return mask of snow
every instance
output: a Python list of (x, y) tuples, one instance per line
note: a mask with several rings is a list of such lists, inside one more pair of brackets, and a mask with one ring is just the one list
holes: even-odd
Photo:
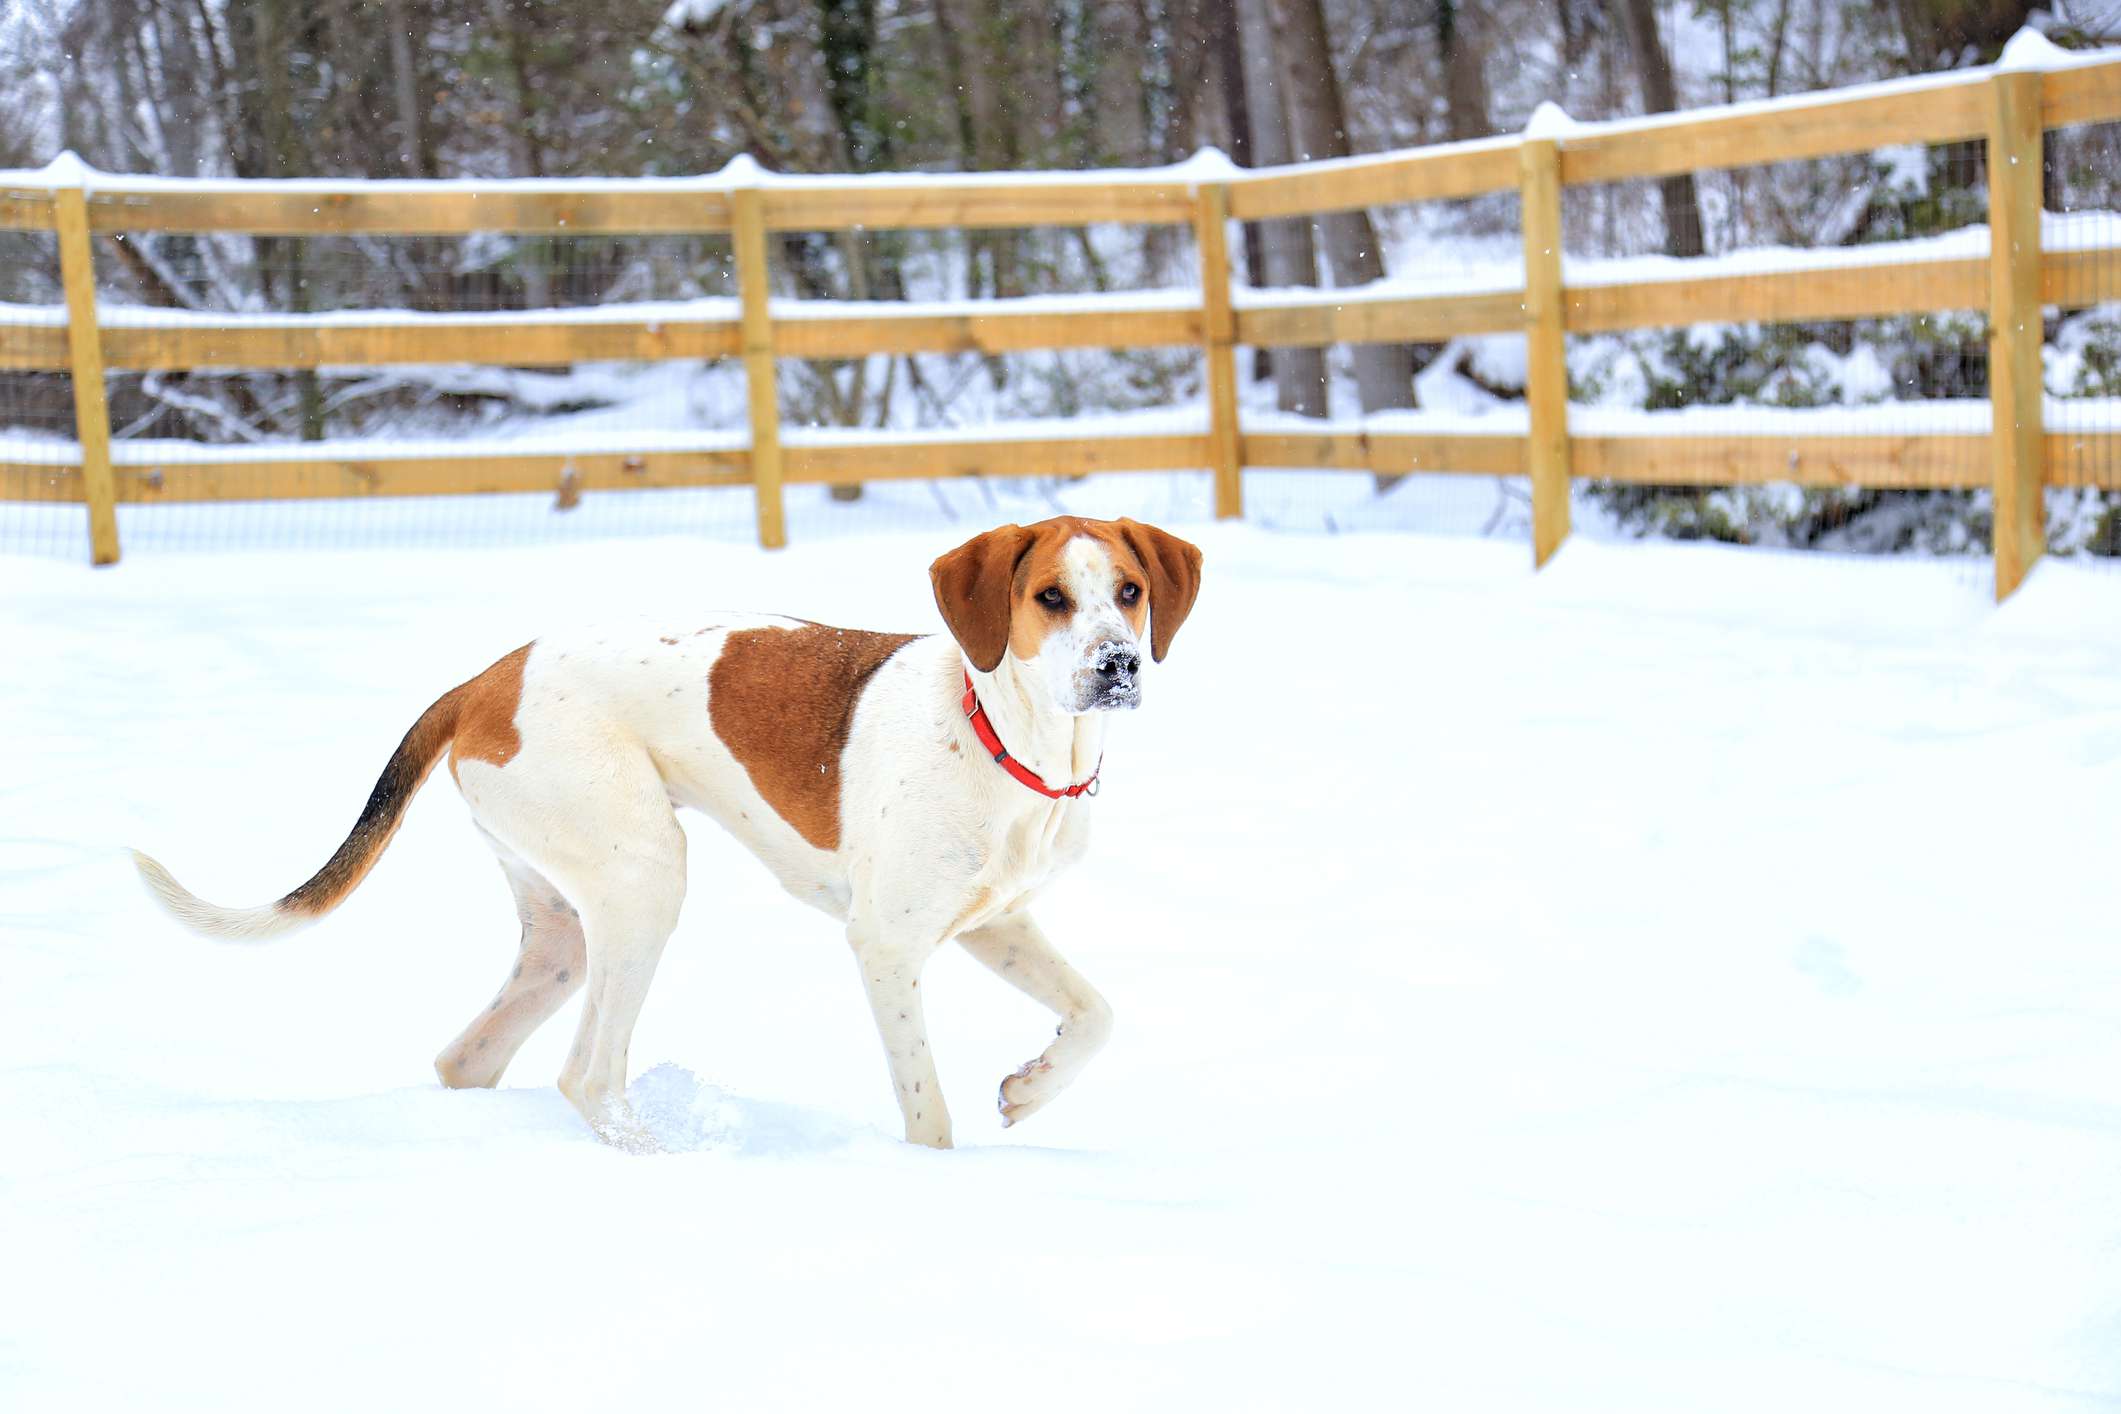
[[(112, 462), (121, 466), (172, 466), (204, 463), (277, 462), (292, 458), (315, 461), (376, 461), (531, 454), (574, 455), (731, 450), (749, 446), (748, 432), (741, 429), (617, 427), (601, 416), (586, 428), (558, 429), (531, 423), (479, 438), (371, 438), (236, 444), (215, 444), (177, 439), (133, 438), (113, 442)], [(785, 427), (782, 434), (783, 446), (909, 445), (930, 443), (1206, 434), (1208, 427), (1205, 411), (1196, 405), (1064, 418), (1026, 418), (966, 427)], [(79, 463), (79, 444), (71, 439), (0, 435), (0, 455), (11, 461), (62, 466)]]
[(87, 164), (69, 150), (40, 169), (0, 169), (0, 191), (83, 185), (93, 191), (138, 192), (173, 191), (239, 193), (271, 192), (325, 196), (359, 193), (460, 192), (475, 195), (504, 195), (639, 192), (703, 193), (757, 187), (796, 189), (841, 188), (851, 185), (950, 191), (1083, 185), (1184, 185), (1245, 179), (1245, 174), (1220, 150), (1205, 146), (1183, 161), (1149, 168), (1099, 167), (1093, 170), (987, 171), (971, 172), (785, 173), (768, 170), (747, 153), (734, 156), (720, 172), (676, 177), (462, 178), (212, 178), (105, 172)]
[(2025, 71), (2044, 71), (2068, 66), (2075, 55), (2059, 47), (2036, 29), (2029, 26), (2017, 32), (2005, 45), (1994, 66), (1998, 72)]
[(1528, 140), (1550, 140), (1561, 141), (1580, 134), (1584, 126), (1569, 116), (1559, 103), (1547, 99), (1539, 103), (1534, 109), (1523, 130), (1523, 137)]
[(1873, 150), (1872, 157), (1881, 165), (1888, 189), (1907, 197), (1927, 196), (1930, 190), (1928, 146), (1917, 143), (1890, 145)]
[(1468, 263), (1445, 267), (1420, 264), (1403, 273), (1360, 285), (1332, 288), (1301, 286), (1232, 287), (1232, 308), (1245, 309), (1326, 304), (1345, 306), (1426, 297), (1521, 292), (1524, 284), (1521, 254), (1517, 260)]
[[(1852, 406), (1778, 407), (1707, 405), (1654, 411), (1631, 407), (1572, 404), (1569, 409), (1569, 431), (1580, 436), (1727, 438), (1744, 436), (1987, 435), (1991, 426), (1991, 404), (1985, 399), (1933, 399)], [(1430, 408), (1382, 411), (1357, 417), (1316, 419), (1268, 410), (1247, 413), (1243, 424), (1247, 433), (1295, 434), (1300, 433), (1527, 436), (1529, 416), (1521, 403), (1497, 403), (1476, 412)], [(2044, 427), (2051, 432), (2109, 432), (2121, 423), (2121, 398), (2046, 398), (2043, 403)], [(1843, 376), (1863, 377), (1861, 370)]]
[(268, 178), (190, 177), (133, 173), (112, 173), (90, 166), (69, 150), (40, 169), (0, 169), (0, 190), (33, 190), (82, 185), (93, 191), (157, 192), (166, 191), (236, 193), (270, 192), (324, 196), (356, 193), (459, 192), (500, 195), (642, 192), (699, 192), (725, 190), (742, 183), (722, 173), (676, 177), (462, 178)]
[[(439, 312), (393, 308), (367, 308), (301, 313), (178, 309), (104, 302), (99, 308), (99, 325), (110, 328), (171, 327), (284, 329), (345, 326), (402, 326), (410, 330), (438, 323), (453, 325), (481, 324), (734, 323), (740, 319), (740, 301), (726, 296), (672, 301), (624, 301), (588, 306)], [(1200, 294), (1187, 288), (1110, 291), (1094, 295), (1044, 294), (1013, 297), (883, 301), (820, 300), (778, 296), (769, 301), (771, 317), (786, 320), (850, 318), (998, 317), (1062, 313), (1093, 307), (1099, 313), (1128, 312), (1198, 311)], [(64, 327), (68, 316), (64, 305), (0, 304), (0, 326)]]
[(1484, 153), (1513, 152), (1520, 143), (1517, 135), (1505, 134), (1483, 138), (1425, 144), (1415, 148), (1359, 154), (1341, 158), (1319, 159), (1247, 169), (1247, 179), (1260, 180), (1310, 174), (1360, 172), (1375, 168), (1397, 166), (1414, 157), (1442, 159)]
[[(527, 421), (478, 438), (372, 438), (233, 444), (142, 438), (118, 439), (112, 446), (113, 464), (133, 467), (299, 459), (323, 462), (535, 454), (574, 455), (729, 450), (748, 446), (748, 433), (738, 429), (640, 427), (625, 408), (576, 418), (572, 428)], [(1710, 405), (1658, 410), (1574, 403), (1569, 408), (1570, 431), (1579, 436), (1726, 438), (1747, 436), (1986, 435), (1991, 427), (1991, 403), (1981, 399), (1931, 399), (1817, 407)], [(950, 427), (786, 427), (781, 438), (786, 446), (896, 446), (934, 443), (1204, 435), (1209, 429), (1205, 408), (1198, 403), (1059, 418), (1028, 418)], [(1479, 389), (1437, 366), (1424, 386), (1425, 407), (1317, 419), (1262, 406), (1244, 411), (1243, 431), (1267, 435), (1374, 434), (1523, 437), (1529, 433), (1525, 405), (1485, 396), (1439, 407), (1439, 401)], [(2047, 397), (2042, 405), (2048, 432), (2108, 433), (2121, 423), (2121, 398)], [(77, 441), (18, 432), (0, 436), (0, 456), (17, 463), (68, 466), (80, 461)], [(1888, 386), (1884, 370), (1865, 358), (1842, 368), (1838, 377), (1851, 395)]]
[(442, 1092), (427, 1060), (488, 997), (514, 954), (508, 895), (441, 774), (361, 892), (318, 930), (272, 948), (215, 946), (177, 934), (131, 880), (121, 845), (152, 847), (209, 898), (248, 904), (301, 879), (339, 839), (400, 732), (440, 689), (553, 624), (747, 605), (872, 627), (933, 628), (926, 562), (975, 526), (802, 541), (779, 555), (687, 538), (503, 549), (134, 556), (117, 569), (0, 559), (0, 637), (35, 678), (0, 699), (0, 737), (24, 748), (0, 841), (10, 979), (0, 993), (1, 1400), (18, 1408), (505, 1407), (1298, 1409), (2077, 1411), (2120, 1402), (2121, 968), (2111, 938), (2111, 802), (2121, 786), (2121, 581), (2050, 559), (2005, 608), (1988, 603), (1986, 563), (1572, 542), (1536, 577), (1522, 543), (1427, 536), (1275, 536), (1250, 526), (1199, 526), (1210, 576), (1198, 610), (1109, 748), (1093, 855), (1040, 906), (1047, 929), (1117, 1008), (1115, 1042), (1054, 1108), (1005, 1133), (989, 1109), (994, 1083), (1051, 1035), (1049, 1019), (952, 949), (930, 967), (928, 1012), (962, 1150), (906, 1150), (845, 943), (708, 824), (691, 822), (693, 893), (634, 1042), (634, 1098), (673, 1153), (636, 1159), (596, 1146), (552, 1087), (572, 1015), (538, 1034), (498, 1093)]
[[(171, 466), (206, 463), (276, 462), (295, 457), (317, 461), (377, 461), (455, 457), (475, 459), (497, 455), (573, 455), (732, 450), (748, 447), (748, 433), (742, 430), (634, 428), (620, 432), (598, 429), (579, 431), (527, 430), (480, 438), (373, 438), (286, 442), (216, 444), (177, 439), (135, 438), (113, 442), (112, 464), (122, 466)], [(70, 440), (18, 437), (0, 440), (0, 450), (9, 460), (60, 465), (79, 463), (78, 443)]]
[[(1932, 237), (1834, 247), (1755, 246), (1718, 255), (1683, 259), (1660, 255), (1596, 258), (1564, 256), (1565, 283), (1571, 288), (1987, 258), (1990, 234), (1983, 224)], [(734, 322), (741, 311), (735, 298), (706, 297), (679, 301), (625, 301), (593, 306), (439, 313), (385, 308), (293, 313), (175, 309), (104, 302), (99, 321), (107, 327), (204, 327), (279, 328), (456, 323)], [(770, 306), (775, 319), (875, 317), (974, 317), (1060, 313), (1089, 308), (1107, 312), (1199, 310), (1199, 293), (1191, 288), (1173, 287), (1093, 293), (885, 301), (819, 300), (775, 297)], [(1312, 286), (1232, 287), (1232, 306), (1242, 309), (1316, 304), (1352, 305), (1420, 297), (1510, 292), (1522, 289), (1522, 257), (1440, 267), (1432, 261), (1411, 262), (1407, 273), (1356, 286), (1328, 289)], [(2042, 249), (2048, 252), (2109, 250), (2115, 246), (2114, 211), (2042, 213)], [(0, 326), (61, 327), (67, 319), (64, 305), (0, 304)]]
[(1073, 439), (1140, 436), (1203, 435), (1210, 429), (1205, 407), (1199, 403), (1126, 412), (1105, 412), (1068, 417), (1010, 419), (1006, 421), (965, 426), (878, 428), (823, 426), (787, 429), (783, 434), (783, 445), (898, 445), (999, 440)]
[(689, 26), (705, 27), (721, 16), (730, 6), (733, 0), (671, 0), (660, 21), (661, 29), (680, 30)]
[[(616, 302), (607, 304), (520, 310), (479, 310), (442, 313), (388, 308), (365, 308), (302, 313), (176, 309), (154, 306), (102, 303), (98, 310), (98, 325), (110, 328), (153, 328), (180, 327), (262, 329), (326, 328), (338, 326), (402, 326), (412, 331), (432, 324), (469, 325), (481, 324), (734, 323), (740, 316), (740, 302), (733, 298), (709, 297), (688, 300)], [(0, 324), (65, 324), (65, 306), (0, 305)], [(775, 316), (786, 317), (777, 307)]]
[(1201, 307), (1201, 295), (1196, 288), (1154, 288), (1138, 290), (1015, 296), (886, 301), (864, 301), (776, 298), (769, 302), (774, 319), (889, 318), (943, 317), (970, 318), (1093, 311), (1099, 313), (1184, 311), (1197, 312)]
[[(302, 313), (178, 309), (103, 302), (98, 321), (107, 328), (314, 328), (496, 323), (736, 323), (740, 302), (726, 296), (672, 301), (625, 301), (589, 306), (438, 313), (386, 307)], [(1564, 285), (1574, 288), (1987, 258), (1989, 228), (1976, 224), (1934, 237), (1833, 247), (1763, 246), (1686, 259), (1659, 255), (1595, 258), (1563, 256)], [(774, 319), (985, 317), (1051, 314), (1093, 309), (1101, 313), (1199, 311), (1200, 295), (1192, 288), (1172, 287), (1076, 294), (1041, 294), (1015, 297), (863, 301), (774, 298), (769, 302)], [(1329, 303), (1337, 307), (1412, 299), (1516, 292), (1524, 286), (1521, 254), (1499, 260), (1458, 257), (1456, 264), (1426, 252), (1423, 258), (1397, 262), (1407, 272), (1351, 288), (1233, 286), (1233, 308), (1260, 309)], [(2116, 213), (2108, 211), (2042, 212), (2042, 249), (2053, 253), (2114, 250)], [(68, 315), (63, 304), (0, 304), (0, 327), (64, 327)]]
[[(1978, 224), (1933, 237), (1829, 247), (1755, 246), (1711, 256), (1679, 258), (1656, 254), (1624, 257), (1563, 256), (1564, 287), (1574, 288), (1828, 270), (1987, 258), (1990, 232)], [(1339, 306), (1417, 298), (1514, 292), (1524, 287), (1521, 253), (1508, 258), (1447, 263), (1425, 250), (1422, 258), (1396, 262), (1406, 272), (1362, 285), (1327, 290), (1301, 286), (1232, 289), (1232, 306), (1241, 309), (1329, 303)], [(2105, 211), (2042, 213), (2042, 249), (2047, 252), (2112, 250), (2116, 244), (2116, 213)]]
[(1426, 406), (1414, 409), (1385, 410), (1361, 415), (1315, 418), (1271, 408), (1247, 410), (1242, 420), (1242, 431), (1247, 434), (1278, 435), (1328, 434), (1341, 435), (1384, 434), (1524, 437), (1528, 432), (1528, 415), (1522, 403), (1502, 403), (1472, 411)]
[[(40, 175), (51, 188), (84, 187), (97, 175), (96, 171), (70, 149), (55, 156), (42, 170)], [(4, 178), (11, 174), (0, 174)]]

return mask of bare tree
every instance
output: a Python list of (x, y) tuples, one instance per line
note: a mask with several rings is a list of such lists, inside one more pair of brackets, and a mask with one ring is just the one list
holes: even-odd
[[(1275, 53), (1296, 159), (1305, 161), (1350, 156), (1346, 116), (1319, 0), (1271, 0)], [(1360, 286), (1383, 278), (1385, 270), (1373, 225), (1366, 210), (1326, 214), (1317, 222), (1336, 287)], [(1410, 346), (1387, 344), (1358, 344), (1352, 349), (1359, 394), (1364, 412), (1413, 406), (1415, 357)]]
[(398, 117), (399, 135), (399, 159), (405, 175), (414, 179), (434, 176), (432, 157), (428, 148), (419, 80), (413, 54), (414, 35), (405, 0), (389, 0), (386, 12), (392, 68), (392, 91)]
[[(1672, 68), (1658, 32), (1654, 0), (1626, 0), (1624, 7), (1625, 30), (1635, 58), (1645, 112), (1670, 112), (1676, 108), (1676, 88)], [(1664, 178), (1660, 184), (1668, 254), (1680, 258), (1703, 254), (1703, 224), (1693, 175), (1689, 171)]]
[(1979, 62), (1991, 58), (2006, 40), (2026, 25), (2035, 7), (2024, 0), (1893, 0), (1891, 7), (1906, 45), (1910, 71), (1919, 72), (1964, 61), (1960, 56), (1971, 52)]
[[(1229, 155), (1238, 167), (1256, 166), (1238, 17), (1234, 0), (1210, 0), (1202, 11), (1214, 48)], [(1256, 289), (1267, 285), (1262, 222), (1246, 221), (1241, 226), (1246, 282)], [(1251, 378), (1257, 382), (1273, 376), (1275, 350), (1257, 346), (1252, 351)]]
[[(1228, 133), (1228, 154), (1237, 165), (1248, 168), (1257, 164), (1254, 154), (1238, 13), (1234, 0), (1209, 0), (1202, 13), (1213, 43), (1225, 125)], [(1265, 278), (1261, 223), (1253, 221), (1242, 224), (1248, 282), (1255, 287), (1263, 285)]]
[(1471, 27), (1472, 15), (1455, 0), (1437, 0), (1436, 11), (1437, 56), (1442, 69), (1449, 139), (1456, 141), (1484, 137), (1490, 135), (1490, 96), (1485, 71), (1485, 46)]
[[(1291, 161), (1292, 145), (1280, 78), (1271, 47), (1270, 0), (1234, 0), (1241, 58), (1246, 80), (1245, 97), (1252, 132), (1252, 155), (1257, 166), (1279, 165)], [(1317, 261), (1310, 222), (1297, 217), (1261, 223), (1265, 283), (1274, 286), (1316, 285)], [(1330, 409), (1324, 350), (1312, 347), (1276, 349), (1273, 364), (1279, 409), (1314, 416), (1326, 416)]]

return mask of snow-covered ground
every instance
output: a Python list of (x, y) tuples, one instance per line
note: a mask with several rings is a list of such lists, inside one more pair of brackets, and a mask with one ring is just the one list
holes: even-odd
[(693, 537), (506, 548), (137, 555), (112, 572), (54, 559), (0, 558), (4, 823), (0, 821), (0, 1405), (12, 1409), (721, 1408), (2093, 1411), (2121, 1398), (2121, 959), (2112, 923), (2114, 800), (2121, 795), (2121, 580), (2050, 560), (1999, 610), (1982, 560), (1857, 559), (1578, 539), (1536, 577), (1518, 540), (1195, 528), (1209, 564), (1201, 605), (1110, 750), (1094, 855), (1043, 904), (1046, 926), (1117, 1007), (1115, 1043), (1056, 1107), (1005, 1133), (990, 1112), (994, 1083), (1045, 1041), (1049, 1019), (952, 949), (930, 969), (930, 1018), (962, 1149), (907, 1150), (845, 944), (709, 826), (693, 822), (693, 895), (636, 1037), (634, 1094), (672, 1153), (632, 1158), (596, 1145), (552, 1088), (571, 1018), (537, 1036), (496, 1094), (443, 1092), (427, 1063), (503, 977), (516, 941), (504, 883), (439, 777), (366, 887), (317, 931), (266, 949), (197, 942), (150, 910), (120, 846), (150, 847), (209, 898), (247, 904), (300, 880), (339, 840), (398, 735), (437, 692), (547, 626), (652, 608), (675, 624), (728, 604), (881, 627), (931, 628), (925, 563), (969, 528), (803, 538), (781, 555)]

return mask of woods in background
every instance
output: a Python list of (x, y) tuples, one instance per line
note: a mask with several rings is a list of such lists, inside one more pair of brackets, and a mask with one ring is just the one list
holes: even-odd
[[(980, 170), (1157, 165), (1214, 144), (1251, 163), (1299, 160), (1515, 131), (1542, 97), (1585, 119), (1795, 92), (1990, 60), (2033, 7), (1999, 0), (1900, 0), (1874, 9), (1822, 0), (1622, 0), (981, 0), (227, 0), (18, 0), (0, 11), (0, 83), (23, 100), (0, 108), (0, 165), (35, 166), (67, 147), (107, 170), (181, 175), (357, 177), (663, 175), (711, 171), (744, 151), (780, 171)], [(1336, 284), (1374, 278), (1379, 255), (1360, 218), (1322, 233), (1314, 252)], [(1704, 229), (1690, 178), (1664, 185), (1669, 253), (1699, 253)], [(1036, 283), (1010, 241), (997, 239), (978, 261), (983, 291), (1010, 295)], [(2097, 42), (2121, 11), (2094, 8), (2081, 26), (2063, 5), (2050, 27), (2060, 39)], [(1302, 241), (1289, 241), (1280, 260), (1301, 274)]]
[[(1765, 96), (1985, 61), (2034, 11), (2010, 0), (1897, 0), (1873, 8), (1813, 0), (1716, 0), (1675, 6), (1652, 0), (898, 0), (246, 0), (17, 0), (0, 10), (0, 68), (16, 101), (0, 114), (0, 162), (36, 164), (64, 145), (111, 170), (246, 176), (624, 175), (710, 171), (740, 151), (787, 171), (1150, 165), (1180, 159), (1202, 144), (1242, 147), (1229, 115), (1244, 108), (1254, 129), (1293, 126), (1297, 156), (1475, 137), (1520, 126), (1538, 96), (1559, 97), (1579, 118)], [(2121, 20), (2112, 6), (2056, 6), (2051, 29), (2092, 43)], [(1282, 89), (1266, 111), (1248, 89)]]
[[(1264, 166), (1516, 131), (1543, 98), (1583, 120), (1788, 94), (1989, 61), (2034, 10), (1998, 0), (1688, 0), (723, 0), (0, 0), (0, 118), (0, 166), (36, 166), (66, 148), (108, 171), (202, 176), (407, 178), (679, 175), (713, 171), (741, 152), (785, 172), (968, 171), (1165, 165), (1210, 144)], [(727, 242), (719, 237), (298, 240), (158, 234), (110, 240), (101, 269), (115, 299), (172, 308), (310, 310), (338, 308), (513, 309), (730, 293)], [(1569, 190), (1571, 254), (1689, 256), (1763, 244), (1844, 244), (1936, 234), (1986, 218), (1978, 144)], [(1728, 331), (1714, 340), (1656, 330), (1584, 344), (1571, 359), (1581, 395), (1654, 407), (1722, 402), (1808, 403), (1850, 396), (1839, 362), (1868, 346), (1895, 397), (1979, 397), (1985, 387), (1979, 321), (1943, 319)], [(1169, 227), (778, 235), (778, 281), (797, 297), (874, 300), (1015, 295), (1188, 284), (1186, 235)], [(423, 430), (595, 401), (585, 382), (440, 369), (353, 380), (266, 373), (115, 378), (113, 401), (126, 434), (233, 440), (342, 435), (421, 418)], [(791, 366), (782, 375), (791, 421), (842, 425), (952, 422), (1169, 404), (1198, 390), (1190, 351), (1152, 350), (999, 357), (925, 355)], [(1482, 252), (1516, 228), (1512, 197), (1268, 222), (1246, 232), (1240, 260), (1251, 284), (1352, 286), (1406, 273), (1435, 251)], [(1408, 407), (1445, 346), (1262, 350), (1252, 367), (1284, 410), (1318, 415)], [(2107, 146), (2050, 154), (2049, 206), (2116, 205)], [(2064, 4), (2039, 16), (2063, 44), (2121, 41), (2121, 8)], [(1509, 365), (1470, 346), (1449, 350), (1450, 372), (1479, 396), (1516, 397)], [(28, 255), (0, 260), (0, 301), (50, 302), (50, 273)]]

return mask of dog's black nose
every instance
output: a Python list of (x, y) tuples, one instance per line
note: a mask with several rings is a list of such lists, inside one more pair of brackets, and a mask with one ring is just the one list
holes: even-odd
[(1141, 662), (1139, 654), (1131, 650), (1120, 649), (1101, 654), (1098, 666), (1099, 673), (1108, 679), (1133, 677), (1140, 670)]

